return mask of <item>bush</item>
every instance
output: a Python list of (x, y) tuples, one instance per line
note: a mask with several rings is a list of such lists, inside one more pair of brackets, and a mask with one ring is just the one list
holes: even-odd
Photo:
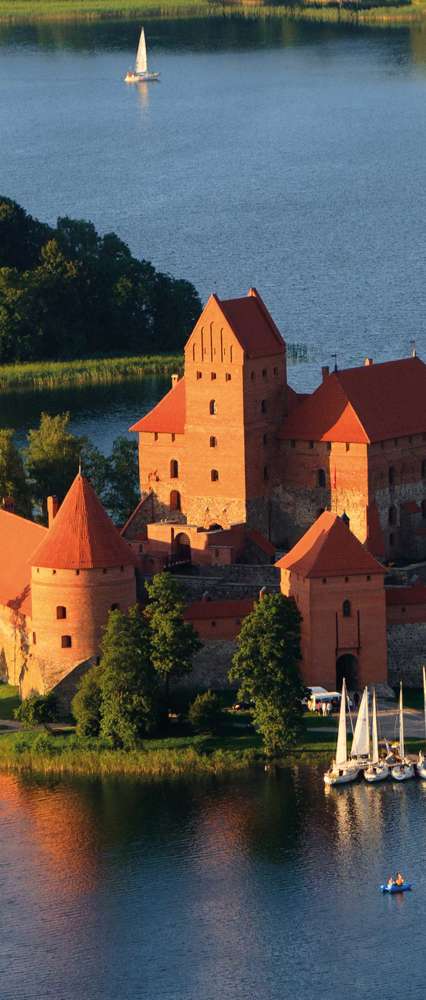
[(33, 726), (54, 721), (57, 713), (57, 702), (54, 695), (51, 693), (47, 695), (31, 695), (20, 704), (14, 712), (14, 718), (31, 726)]
[(35, 739), (32, 745), (32, 750), (36, 753), (42, 754), (51, 757), (60, 753), (60, 748), (55, 744), (55, 740), (46, 733), (40, 733)]
[(83, 677), (71, 705), (72, 713), (77, 725), (77, 731), (78, 737), (97, 737), (100, 731), (101, 711), (101, 691), (99, 682), (100, 674), (99, 667), (92, 667)]
[(202, 733), (215, 733), (219, 727), (222, 713), (221, 708), (221, 702), (219, 698), (216, 694), (209, 690), (198, 695), (190, 706), (188, 713), (188, 719), (195, 732)]

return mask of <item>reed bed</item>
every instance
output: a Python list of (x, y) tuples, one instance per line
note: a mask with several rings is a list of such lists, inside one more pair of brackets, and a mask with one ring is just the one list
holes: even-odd
[(109, 384), (121, 381), (136, 381), (148, 376), (168, 375), (172, 372), (182, 370), (182, 355), (155, 355), (147, 356), (113, 357), (52, 362), (36, 362), (0, 366), (0, 389), (4, 391), (20, 389), (40, 389), (93, 384)]

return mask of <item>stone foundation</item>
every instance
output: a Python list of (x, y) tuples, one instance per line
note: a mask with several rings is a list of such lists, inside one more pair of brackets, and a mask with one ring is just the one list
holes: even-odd
[(387, 627), (388, 652), (388, 679), (390, 685), (395, 686), (402, 680), (404, 685), (410, 687), (422, 687), (422, 669), (426, 664), (426, 623), (417, 623), (413, 624), (394, 624)]

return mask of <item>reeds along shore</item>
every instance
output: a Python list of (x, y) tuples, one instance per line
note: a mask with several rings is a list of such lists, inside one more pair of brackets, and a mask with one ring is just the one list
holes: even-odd
[(0, 0), (0, 21), (21, 21), (95, 19), (109, 17), (180, 18), (204, 18), (209, 16), (252, 17), (282, 17), (315, 21), (386, 25), (410, 23), (424, 20), (426, 16), (426, 0), (417, 0), (376, 6), (369, 0), (342, 2), (293, 3), (276, 5), (259, 3), (251, 0), (223, 3), (217, 0), (121, 0)]
[(115, 358), (104, 358), (55, 362), (38, 362), (0, 366), (0, 390), (5, 391), (23, 388), (30, 389), (38, 389), (89, 384), (106, 384), (121, 381), (138, 380), (148, 376), (166, 375), (182, 369), (182, 355), (158, 355)]

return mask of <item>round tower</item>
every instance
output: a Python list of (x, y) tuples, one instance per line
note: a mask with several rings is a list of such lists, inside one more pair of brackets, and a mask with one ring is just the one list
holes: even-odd
[(31, 671), (34, 675), (33, 688), (45, 691), (52, 689), (79, 664), (98, 655), (102, 630), (110, 610), (118, 608), (125, 611), (136, 601), (135, 555), (116, 529), (97, 497), (89, 481), (79, 473), (31, 560), (31, 593), (32, 605), (30, 645), (33, 672), (30, 664), (25, 687), (31, 691)]

